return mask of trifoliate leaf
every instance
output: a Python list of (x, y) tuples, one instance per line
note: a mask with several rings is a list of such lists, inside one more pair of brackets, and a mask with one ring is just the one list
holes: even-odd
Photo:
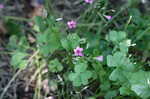
[(86, 84), (88, 84), (88, 80), (93, 77), (92, 76), (93, 73), (91, 71), (87, 70), (87, 63), (85, 62), (77, 62), (79, 63), (75, 64), (74, 72), (69, 74), (69, 78), (71, 82), (72, 81), (74, 86), (88, 85)]
[(24, 66), (27, 66), (27, 59), (24, 58), (28, 55), (27, 53), (19, 52), (15, 52), (12, 57), (11, 60), (11, 64), (14, 68), (18, 68), (22, 69), (26, 67)]
[(83, 62), (84, 63), (78, 63), (76, 64), (74, 69), (75, 71), (76, 72), (80, 73), (86, 71), (87, 67), (87, 64)]
[(119, 90), (121, 95), (129, 95), (133, 93), (130, 88), (129, 84), (127, 84), (129, 85), (125, 84), (121, 87), (120, 88)]
[(80, 77), (80, 73), (70, 73), (69, 76), (70, 81), (72, 81), (74, 86), (81, 86), (82, 82)]
[(146, 99), (150, 98), (150, 93), (149, 95), (150, 89), (150, 72), (140, 71), (135, 73), (134, 73), (131, 78), (130, 80), (129, 78), (131, 85), (131, 90), (132, 90), (139, 96), (144, 99)]
[(67, 37), (69, 45), (70, 45), (71, 49), (75, 49), (78, 45), (79, 47), (80, 41), (80, 37), (76, 34), (69, 34)]
[(135, 68), (134, 64), (130, 62), (130, 59), (124, 55), (126, 54), (122, 52), (117, 52), (115, 53), (113, 54), (115, 55), (108, 55), (107, 58), (107, 65), (110, 67), (120, 67), (124, 69), (125, 70), (129, 71), (133, 71)]
[(118, 65), (116, 61), (114, 61), (114, 59), (112, 55), (108, 55), (107, 58), (107, 65), (110, 67), (116, 67)]
[(55, 59), (51, 61), (50, 61), (48, 65), (49, 71), (54, 72), (59, 72), (63, 70), (63, 66), (62, 65), (58, 60), (59, 59)]
[(60, 47), (60, 35), (57, 28), (53, 27), (52, 27), (48, 29), (42, 34), (38, 34), (37, 37), (37, 42), (39, 46), (40, 52), (44, 55), (46, 56), (47, 55), (50, 53), (52, 53)]
[(123, 70), (122, 70), (118, 68), (114, 69), (116, 70), (112, 70), (114, 71), (110, 74), (109, 79), (113, 81), (121, 81), (122, 82), (127, 80), (123, 73)]
[(105, 96), (104, 98), (107, 99), (113, 99), (113, 97), (117, 96), (117, 91), (113, 90), (114, 91), (108, 91)]
[(108, 81), (104, 81), (100, 86), (100, 87), (102, 91), (106, 91), (110, 90), (111, 85)]
[(126, 33), (122, 31), (116, 32), (118, 31), (110, 31), (108, 35), (107, 34), (107, 39), (110, 41), (114, 42), (112, 43), (117, 43), (124, 40), (126, 37)]
[(88, 79), (92, 77), (92, 72), (90, 71), (85, 71), (85, 72), (81, 74), (81, 80), (83, 85), (89, 84), (88, 83)]
[(120, 52), (116, 52), (112, 57), (112, 55), (108, 55), (107, 58), (107, 65), (110, 67), (114, 67), (122, 65), (122, 62), (125, 62), (123, 60), (125, 59), (122, 59), (126, 56), (124, 54)]
[(63, 38), (62, 40), (61, 38), (61, 43), (62, 47), (68, 51), (69, 49), (70, 51), (70, 46), (68, 40)]

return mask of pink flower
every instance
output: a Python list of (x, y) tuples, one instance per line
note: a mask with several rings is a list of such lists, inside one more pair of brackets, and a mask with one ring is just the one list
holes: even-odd
[(113, 19), (112, 18), (112, 16), (109, 16), (105, 15), (105, 18), (109, 20)]
[(101, 62), (103, 61), (103, 56), (97, 56), (95, 59)]
[(77, 28), (76, 27), (76, 23), (77, 25), (76, 21), (70, 20), (72, 21), (68, 21), (67, 24), (69, 29)]
[(84, 56), (82, 52), (83, 50), (83, 48), (77, 47), (78, 48), (74, 49), (74, 55), (77, 56)]
[(87, 3), (92, 4), (94, 0), (83, 0)]
[(4, 8), (4, 5), (2, 4), (0, 4), (0, 9)]

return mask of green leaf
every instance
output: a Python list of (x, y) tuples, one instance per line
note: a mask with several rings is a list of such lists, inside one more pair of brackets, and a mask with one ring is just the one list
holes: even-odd
[(60, 48), (60, 32), (59, 34), (58, 28), (54, 27), (52, 27), (48, 29), (42, 34), (38, 34), (37, 37), (37, 42), (39, 46), (40, 52), (44, 55), (46, 56), (47, 55), (50, 53), (52, 53), (56, 50)]
[(115, 61), (117, 59), (113, 59), (115, 58), (111, 55), (108, 55), (107, 58), (107, 65), (110, 67), (115, 67), (119, 64)]
[(19, 37), (22, 33), (21, 25), (20, 25), (14, 21), (12, 20), (8, 20), (6, 23), (6, 27), (9, 34), (18, 35)]
[(50, 61), (48, 65), (49, 71), (54, 72), (59, 72), (63, 70), (63, 66), (62, 65), (58, 60), (59, 59), (55, 59), (51, 61)]
[(102, 91), (106, 91), (110, 90), (111, 85), (110, 84), (108, 81), (103, 81), (105, 82), (101, 84), (100, 87)]
[(130, 88), (130, 87), (128, 82), (126, 85), (125, 83), (122, 87), (121, 86), (119, 90), (121, 95), (129, 95), (133, 93)]
[(24, 58), (28, 55), (27, 53), (19, 52), (15, 52), (12, 57), (11, 60), (11, 64), (14, 68), (18, 68), (22, 69), (26, 67), (27, 65), (27, 59)]
[(104, 98), (107, 99), (113, 99), (113, 97), (117, 96), (117, 91), (113, 90), (114, 91), (108, 91), (105, 96)]
[(68, 51), (71, 50), (75, 49), (76, 47), (80, 45), (80, 37), (75, 33), (73, 34), (69, 34), (65, 39), (64, 37), (61, 39), (61, 43), (62, 47)]
[(15, 35), (12, 35), (9, 39), (9, 44), (8, 42), (7, 48), (10, 50), (17, 50), (22, 52), (23, 50), (23, 52), (27, 50), (29, 48), (29, 44), (25, 36), (21, 36), (20, 39)]
[(12, 35), (9, 39), (9, 41), (8, 46), (7, 44), (8, 49), (13, 49), (14, 50), (18, 47), (17, 42), (18, 39), (16, 35)]
[(142, 98), (146, 99), (150, 98), (150, 93), (149, 95), (150, 89), (150, 72), (140, 71), (139, 72), (133, 73), (132, 77), (131, 78), (130, 80), (129, 78), (131, 85), (131, 90), (133, 90), (136, 94)]
[(72, 81), (74, 86), (81, 86), (82, 84), (82, 82), (80, 78), (80, 73), (70, 73), (69, 75), (69, 79)]
[(92, 76), (92, 72), (90, 71), (85, 71), (85, 72), (81, 74), (81, 80), (83, 85), (84, 85), (88, 84), (88, 78), (89, 80)]
[(130, 45), (131, 47), (131, 40), (127, 39), (129, 40), (125, 40), (119, 43), (119, 47), (121, 52), (126, 53), (128, 53), (128, 49)]
[(107, 58), (107, 65), (110, 67), (114, 67), (119, 66), (123, 64), (122, 62), (124, 62), (124, 57), (125, 57), (124, 53), (119, 52), (115, 52), (117, 53), (114, 53), (113, 57), (112, 55), (108, 55)]
[(75, 72), (81, 73), (82, 72), (86, 71), (87, 67), (87, 63), (83, 62), (75, 64), (75, 69), (74, 67)]
[(38, 32), (44, 32), (47, 27), (48, 26), (44, 23), (46, 23), (44, 19), (40, 16), (36, 16), (35, 18), (34, 16), (34, 23), (35, 21), (34, 29)]
[(92, 78), (93, 73), (91, 71), (87, 70), (87, 63), (85, 62), (80, 62), (82, 61), (78, 62), (75, 64), (74, 72), (75, 70), (75, 72), (69, 74), (69, 78), (71, 82), (72, 81), (74, 86), (88, 85), (86, 84), (88, 84), (88, 80), (91, 78)]
[(134, 71), (135, 70), (135, 66), (131, 61), (130, 63), (130, 59), (125, 56), (125, 53), (121, 52), (118, 52), (114, 53), (113, 57), (112, 55), (108, 55), (107, 58), (107, 65), (110, 67), (120, 67), (125, 70), (128, 71)]
[(78, 45), (79, 47), (80, 42), (80, 38), (76, 33), (74, 34), (70, 34), (67, 36), (68, 42), (70, 45), (71, 49), (75, 49)]
[(112, 43), (117, 43), (125, 39), (126, 37), (126, 33), (122, 31), (116, 32), (118, 31), (110, 31), (108, 35), (107, 34), (107, 39), (110, 41), (114, 42)]
[(62, 47), (68, 51), (70, 50), (70, 47), (69, 42), (66, 38), (62, 38), (64, 39), (61, 39), (61, 43)]
[(118, 81), (123, 82), (127, 80), (127, 79), (124, 74), (123, 72), (124, 71), (118, 68), (114, 69), (116, 70), (112, 70), (114, 71), (110, 74), (109, 79), (113, 81)]

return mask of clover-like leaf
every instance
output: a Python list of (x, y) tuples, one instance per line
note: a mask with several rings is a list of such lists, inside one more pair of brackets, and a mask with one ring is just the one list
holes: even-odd
[(118, 68), (116, 68), (116, 70), (115, 68), (111, 74), (110, 73), (109, 79), (113, 81), (118, 81), (123, 82), (127, 80), (126, 76), (124, 74), (122, 69)]
[(81, 62), (82, 63), (77, 63), (75, 66), (74, 71), (75, 69), (75, 72), (81, 73), (85, 71), (86, 71), (87, 67), (87, 63)]
[(63, 70), (63, 66), (62, 65), (58, 60), (59, 59), (55, 59), (51, 61), (50, 61), (48, 65), (49, 71), (54, 72), (59, 72)]
[(92, 72), (90, 71), (86, 71), (82, 73), (81, 76), (81, 80), (83, 85), (89, 84), (88, 83), (88, 78), (89, 80), (92, 76)]
[(117, 91), (115, 90), (111, 90), (113, 91), (108, 91), (105, 96), (104, 98), (107, 99), (113, 99), (113, 97), (117, 96)]
[(149, 95), (150, 89), (150, 72), (140, 71), (138, 72), (137, 72), (133, 74), (132, 75), (132, 76), (129, 80), (131, 84), (131, 90), (132, 90), (139, 96), (144, 99), (146, 99), (150, 98), (150, 93)]
[(80, 37), (76, 34), (69, 34), (67, 37), (69, 44), (72, 50), (73, 49), (74, 49), (78, 46), (79, 46), (80, 41)]
[(130, 88), (131, 87), (123, 86), (119, 89), (121, 95), (128, 95), (132, 94), (132, 92)]
[(80, 77), (80, 73), (70, 73), (69, 76), (70, 81), (72, 81), (74, 86), (81, 86), (82, 84)]
[(91, 71), (87, 70), (87, 63), (85, 62), (79, 62), (75, 64), (74, 72), (69, 74), (69, 78), (71, 82), (72, 81), (74, 86), (88, 85), (86, 84), (88, 84), (88, 80), (93, 77), (92, 76), (93, 73)]
[(120, 52), (115, 52), (117, 53), (114, 53), (113, 57), (112, 55), (108, 55), (107, 58), (107, 65), (110, 67), (114, 67), (119, 66), (123, 64), (122, 62), (124, 62), (124, 59), (122, 59), (126, 56), (124, 54)]
[(65, 38), (63, 38), (62, 37), (61, 42), (62, 47), (68, 51), (70, 50), (70, 46), (68, 40)]
[(13, 54), (13, 55), (11, 59), (11, 64), (14, 68), (18, 68), (22, 69), (26, 67), (27, 65), (27, 61), (28, 63), (27, 59), (24, 58), (29, 54), (22, 52), (16, 52), (14, 53)]
[(37, 37), (37, 43), (39, 46), (40, 52), (44, 55), (46, 56), (47, 55), (50, 53), (52, 53), (60, 47), (60, 35), (57, 28), (56, 27), (52, 27), (46, 30), (45, 31), (43, 34), (38, 34)]
[(13, 35), (9, 38), (9, 42), (7, 46), (9, 50), (17, 50), (22, 52), (23, 50), (23, 52), (27, 50), (29, 48), (29, 44), (25, 36), (21, 36), (19, 39), (17, 36)]
[(110, 31), (108, 35), (107, 34), (107, 38), (110, 42), (111, 41), (115, 43), (117, 43), (125, 39), (126, 37), (126, 33), (122, 31), (116, 32), (118, 31)]
[(133, 71), (135, 69), (135, 65), (131, 62), (129, 58), (125, 56), (125, 53), (121, 52), (117, 52), (115, 53), (113, 54), (115, 55), (108, 55), (107, 58), (107, 65), (110, 67), (120, 67), (124, 69), (125, 70), (129, 71)]

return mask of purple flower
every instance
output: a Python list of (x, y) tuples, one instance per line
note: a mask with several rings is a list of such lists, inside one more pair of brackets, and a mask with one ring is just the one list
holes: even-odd
[(103, 61), (103, 56), (97, 56), (95, 59), (101, 62)]
[(77, 47), (78, 48), (74, 49), (74, 55), (77, 56), (84, 56), (82, 52), (83, 50), (83, 48)]
[(4, 5), (2, 4), (0, 4), (0, 9), (4, 8)]
[(68, 21), (67, 24), (69, 29), (77, 28), (76, 27), (76, 23), (77, 25), (76, 21), (70, 20), (72, 21)]
[(92, 4), (94, 0), (83, 0), (87, 3)]
[(113, 19), (112, 18), (112, 16), (109, 16), (105, 15), (105, 18), (109, 20)]

